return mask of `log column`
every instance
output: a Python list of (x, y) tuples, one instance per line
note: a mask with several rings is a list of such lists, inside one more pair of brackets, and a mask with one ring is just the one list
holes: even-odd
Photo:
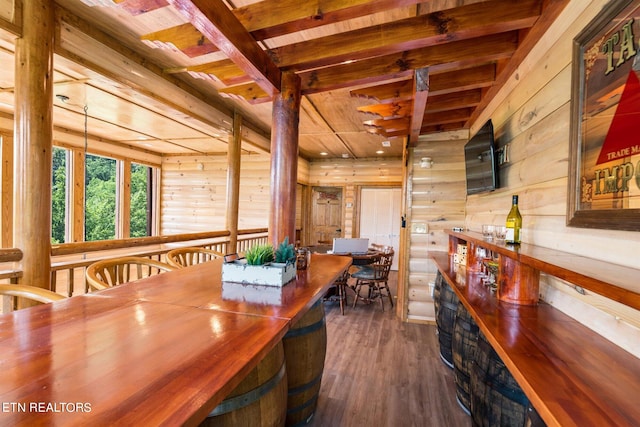
[(269, 239), (272, 245), (276, 245), (286, 237), (293, 243), (295, 239), (296, 198), (299, 113), (301, 97), (300, 85), (300, 79), (294, 72), (284, 72), (282, 76), (281, 92), (274, 97), (272, 118), (270, 194), (271, 198), (269, 224)]
[(52, 139), (53, 48), (54, 42), (54, 2), (47, 0), (23, 0), (23, 15), (25, 19), (23, 29), (23, 37), (16, 40), (15, 67), (15, 87), (14, 151), (15, 170), (14, 193), (14, 245), (23, 251), (21, 266), (23, 273), (22, 283), (49, 289), (50, 285), (51, 219)]
[(242, 119), (241, 115), (235, 111), (233, 121), (233, 133), (230, 138), (228, 150), (228, 160), (226, 198), (227, 213), (226, 214), (226, 229), (230, 232), (229, 241), (227, 252), (231, 253), (235, 253), (237, 248), (238, 226), (239, 200), (241, 159), (241, 143), (242, 137), (241, 133)]

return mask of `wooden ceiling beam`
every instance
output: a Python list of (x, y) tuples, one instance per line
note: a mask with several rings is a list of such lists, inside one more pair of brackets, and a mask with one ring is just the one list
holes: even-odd
[(153, 48), (178, 49), (191, 58), (218, 51), (218, 48), (205, 37), (190, 23), (186, 23), (181, 25), (158, 31), (146, 34), (140, 37), (142, 42)]
[(274, 61), (281, 69), (300, 71), (328, 66), (378, 56), (388, 55), (404, 51), (442, 44), (531, 27), (541, 13), (540, 0), (528, 0), (516, 2), (509, 0), (494, 0), (487, 2), (463, 6), (443, 11), (409, 18), (391, 23), (372, 26), (284, 46), (269, 50), (270, 54)]
[(201, 34), (214, 44), (230, 59), (237, 65), (268, 94), (272, 96), (280, 92), (281, 82), (281, 71), (273, 62), (267, 54), (257, 43), (222, 0), (168, 0)]
[(444, 132), (458, 130), (465, 128), (465, 121), (449, 123), (435, 125), (423, 126), (421, 131), (421, 135), (432, 133)]
[(445, 111), (432, 113), (428, 113), (424, 114), (422, 123), (423, 127), (437, 124), (441, 124), (461, 122), (465, 122), (472, 113), (473, 108), (461, 108), (463, 109)]
[(485, 63), (511, 56), (518, 46), (518, 34), (514, 31), (504, 33), (428, 47), (401, 53), (359, 61), (353, 63), (299, 73), (302, 83), (303, 94), (309, 94), (329, 90), (344, 88), (352, 85), (373, 83), (406, 76), (412, 74), (414, 69), (425, 67), (430, 67), (432, 72), (471, 66), (478, 63)]
[(387, 119), (411, 116), (412, 106), (412, 102), (409, 100), (401, 100), (401, 101), (369, 105), (357, 107), (357, 110), (364, 113), (379, 116), (380, 118)]
[(208, 80), (218, 81), (227, 86), (232, 86), (251, 82), (250, 77), (234, 63), (228, 59), (227, 59), (213, 63), (208, 63), (190, 66), (187, 67), (183, 70), (197, 78)]
[(448, 93), (443, 95), (429, 96), (429, 100), (426, 106), (425, 112), (431, 113), (468, 107), (476, 107), (481, 101), (482, 93), (481, 89), (472, 89), (464, 91)]
[(351, 97), (357, 97), (376, 100), (382, 103), (387, 102), (395, 102), (401, 100), (411, 100), (413, 93), (413, 79), (403, 79), (395, 82), (366, 87), (350, 91)]
[(219, 94), (224, 97), (233, 99), (244, 100), (254, 105), (272, 101), (272, 96), (264, 91), (260, 86), (253, 82), (250, 83), (238, 85), (226, 88), (219, 89)]
[(432, 73), (430, 80), (430, 93), (432, 96), (472, 89), (484, 88), (494, 84), (496, 77), (496, 67), (494, 62), (489, 62), (473, 67), (459, 69), (457, 70), (439, 73)]
[(483, 101), (479, 105), (464, 126), (470, 128), (491, 101), (502, 88), (505, 84), (508, 78), (516, 71), (518, 67), (564, 9), (571, 0), (550, 0), (545, 2), (545, 8), (534, 26), (528, 31), (527, 36), (516, 51), (504, 69), (502, 69), (496, 82), (483, 97)]
[(416, 145), (422, 126), (424, 113), (426, 108), (427, 100), (429, 93), (429, 68), (423, 68), (415, 71), (414, 82), (414, 92), (412, 113), (410, 125), (409, 144)]
[(382, 119), (376, 119), (365, 121), (363, 125), (368, 126), (382, 128), (387, 131), (408, 130), (410, 122), (409, 118), (405, 117), (405, 118), (392, 119), (388, 120)]
[(235, 9), (234, 14), (256, 40), (262, 40), (338, 22), (369, 15), (374, 11), (382, 12), (398, 8), (412, 6), (420, 3), (425, 0), (308, 0), (304, 1), (296, 0), (266, 0)]

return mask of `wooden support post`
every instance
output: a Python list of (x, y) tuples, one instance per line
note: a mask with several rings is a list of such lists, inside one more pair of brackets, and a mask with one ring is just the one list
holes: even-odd
[(274, 97), (273, 104), (271, 146), (271, 184), (270, 189), (271, 199), (269, 225), (269, 241), (275, 246), (287, 236), (292, 244), (295, 239), (296, 196), (299, 126), (299, 114), (301, 98), (300, 83), (299, 77), (294, 72), (287, 72), (282, 74), (282, 91)]
[(1, 159), (2, 163), (1, 172), (1, 195), (0, 199), (1, 203), (0, 214), (0, 247), (6, 248), (13, 247), (13, 191), (14, 173), (13, 166), (14, 140), (12, 136), (4, 135), (0, 135), (1, 141)]
[(226, 228), (230, 233), (229, 240), (228, 253), (235, 253), (237, 249), (238, 225), (239, 205), (240, 177), (241, 163), (241, 145), (242, 137), (241, 133), (242, 121), (242, 115), (235, 111), (233, 121), (233, 133), (230, 138), (227, 157), (229, 165), (227, 171), (226, 205), (227, 207), (226, 218)]
[(131, 210), (131, 161), (127, 159), (118, 162), (117, 176), (116, 181), (118, 184), (116, 195), (120, 208), (116, 212), (116, 237), (121, 239), (130, 237)]
[(26, 18), (22, 38), (16, 39), (15, 62), (15, 108), (14, 131), (15, 138), (14, 237), (14, 245), (23, 251), (21, 265), (23, 272), (22, 283), (47, 289), (50, 287), (51, 221), (52, 136), (53, 60), (54, 32), (54, 2), (49, 0), (23, 0), (23, 13)]

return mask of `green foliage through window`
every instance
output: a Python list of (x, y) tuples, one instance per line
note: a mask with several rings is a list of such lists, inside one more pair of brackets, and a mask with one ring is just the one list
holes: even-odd
[(67, 179), (67, 150), (54, 147), (53, 152), (52, 177), (52, 233), (51, 240), (53, 244), (65, 243), (66, 215), (66, 203), (67, 197), (66, 193)]
[(116, 160), (92, 155), (86, 155), (86, 162), (85, 187), (85, 240), (90, 241), (115, 239), (116, 188)]
[(131, 164), (131, 179), (130, 224), (130, 237), (141, 237), (150, 235), (150, 208), (151, 194), (150, 190), (151, 176), (151, 168), (137, 164)]

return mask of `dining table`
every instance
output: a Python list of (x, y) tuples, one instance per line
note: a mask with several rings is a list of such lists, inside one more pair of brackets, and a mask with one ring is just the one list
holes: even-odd
[(0, 425), (198, 425), (283, 338), (295, 323), (317, 302), (331, 285), (352, 264), (349, 257), (313, 254), (307, 269), (298, 271), (296, 279), (280, 288), (261, 287), (221, 281), (221, 261), (208, 262), (160, 274), (100, 291), (17, 311), (0, 316), (0, 363), (3, 379), (0, 383)]

